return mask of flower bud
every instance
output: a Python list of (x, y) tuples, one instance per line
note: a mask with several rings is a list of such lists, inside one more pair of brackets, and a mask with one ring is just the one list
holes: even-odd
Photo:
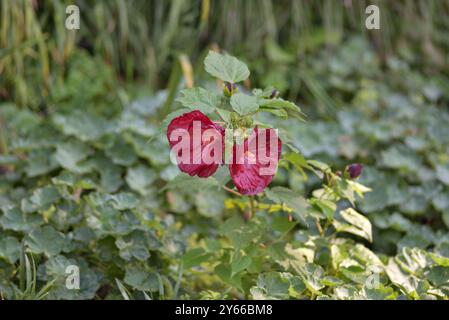
[(355, 163), (347, 166), (345, 170), (348, 174), (351, 179), (355, 179), (359, 177), (361, 174), (363, 169), (363, 165), (359, 163)]
[(253, 123), (253, 121), (252, 117), (248, 117), (250, 116), (243, 118), (240, 122), (241, 126), (246, 127), (244, 128), (248, 128), (252, 127)]
[(240, 117), (234, 112), (232, 112), (230, 116), (230, 121), (233, 127), (238, 127), (239, 125)]
[(271, 99), (277, 98), (279, 95), (279, 91), (275, 89), (273, 89), (271, 93), (270, 98)]
[(238, 92), (238, 89), (235, 83), (224, 82), (223, 94), (228, 97), (229, 97)]

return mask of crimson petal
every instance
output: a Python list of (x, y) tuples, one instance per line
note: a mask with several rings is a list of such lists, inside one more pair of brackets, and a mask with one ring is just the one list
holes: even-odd
[[(193, 112), (186, 113), (172, 120), (168, 126), (167, 131), (167, 138), (172, 149), (180, 141), (171, 141), (170, 137), (175, 130), (180, 129), (186, 130), (192, 138), (190, 142), (190, 161), (187, 163), (182, 163), (181, 158), (182, 154), (177, 154), (177, 163), (180, 170), (192, 176), (196, 175), (203, 178), (208, 177), (215, 173), (219, 165), (218, 163), (209, 164), (204, 161), (200, 154), (198, 154), (199, 150), (194, 149), (193, 136), (193, 127), (194, 121), (200, 121), (201, 137), (206, 129), (212, 129), (216, 131), (215, 134), (221, 137), (221, 142), (223, 146), (224, 128), (213, 122), (208, 117), (198, 110), (191, 111)], [(201, 151), (207, 148), (212, 148), (214, 143), (219, 141), (203, 142), (201, 138)], [(194, 164), (193, 161), (194, 155), (201, 157), (199, 164)]]
[[(274, 129), (266, 129), (265, 138), (256, 127), (251, 135), (244, 141), (243, 152), (237, 152), (238, 146), (234, 145), (233, 152), (233, 163), (229, 165), (230, 174), (235, 186), (241, 194), (248, 195), (254, 195), (262, 192), (273, 179), (281, 153), (282, 143)], [(277, 150), (273, 151), (273, 154), (270, 153), (272, 138), (277, 139)], [(251, 150), (251, 146), (254, 141), (255, 138), (256, 151)]]

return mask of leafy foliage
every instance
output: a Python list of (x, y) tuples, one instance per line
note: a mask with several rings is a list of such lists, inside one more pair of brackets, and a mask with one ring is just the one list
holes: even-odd
[[(106, 110), (96, 106), (96, 95), (81, 91), (72, 93), (88, 99), (87, 103), (70, 109), (63, 98), (54, 97), (53, 103), (67, 107), (47, 115), (21, 110), (10, 104), (0, 105), (0, 121), (5, 127), (1, 134), (6, 147), (0, 157), (0, 294), (5, 299), (24, 298), (85, 299), (152, 298), (350, 299), (447, 299), (449, 258), (447, 182), (447, 114), (443, 112), (436, 96), (421, 77), (397, 61), (390, 62), (391, 77), (402, 78), (400, 95), (384, 82), (378, 82), (380, 67), (369, 49), (357, 41), (348, 44), (332, 59), (318, 60), (314, 76), (326, 75), (330, 79), (321, 83), (337, 98), (345, 98), (349, 87), (354, 94), (351, 108), (341, 108), (336, 113), (336, 121), (310, 120), (305, 123), (296, 120), (303, 115), (295, 104), (271, 95), (273, 88), (249, 92), (242, 88), (230, 97), (198, 88), (183, 90), (177, 100), (187, 111), (193, 108), (207, 111), (218, 119), (239, 127), (254, 112), (256, 125), (284, 128), (290, 139), (291, 151), (285, 150), (277, 175), (269, 189), (254, 198), (240, 197), (226, 193), (228, 180), (221, 170), (208, 179), (193, 178), (179, 172), (169, 161), (169, 149), (162, 129), (168, 122), (159, 122), (154, 114), (162, 109), (164, 92)], [(235, 58), (212, 53), (205, 66), (211, 74), (228, 82), (240, 82), (248, 77), (247, 67)], [(366, 164), (361, 179), (353, 180), (337, 171), (354, 159)], [(80, 289), (70, 290), (65, 287), (66, 269), (70, 264), (80, 267)], [(322, 93), (308, 77), (311, 72), (305, 67), (304, 80), (317, 93)], [(351, 52), (369, 52), (364, 59), (354, 59)], [(326, 107), (328, 100), (320, 95), (318, 111)], [(353, 61), (363, 61), (365, 72)], [(332, 168), (321, 160), (336, 164)], [(291, 59), (283, 59), (285, 64), (293, 63)], [(309, 111), (305, 102), (301, 109)]]

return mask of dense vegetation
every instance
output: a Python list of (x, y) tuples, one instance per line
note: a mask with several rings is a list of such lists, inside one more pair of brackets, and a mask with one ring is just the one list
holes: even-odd
[[(202, 5), (180, 1), (159, 10), (173, 18), (162, 34), (144, 43), (140, 53), (128, 38), (104, 37), (98, 42), (83, 36), (66, 39), (67, 33), (51, 29), (56, 23), (42, 17), (42, 11), (51, 13), (64, 4), (57, 1), (40, 6), (33, 22), (51, 35), (31, 43), (21, 36), (15, 43), (3, 35), (17, 34), (18, 29), (3, 29), (1, 41), (6, 49), (0, 53), (1, 90), (0, 119), (0, 294), (2, 298), (109, 299), (138, 298), (167, 299), (217, 298), (288, 299), (447, 299), (449, 292), (449, 88), (446, 57), (440, 53), (445, 44), (431, 38), (423, 50), (431, 59), (424, 61), (413, 41), (408, 46), (400, 41), (410, 35), (392, 28), (384, 40), (358, 34), (352, 24), (351, 34), (325, 32), (310, 21), (307, 33), (286, 32), (287, 25), (276, 27), (278, 9), (270, 11), (271, 1), (263, 1), (265, 20), (268, 36), (247, 38), (236, 30), (223, 37), (223, 21), (212, 8), (225, 5), (202, 0)], [(258, 97), (254, 123), (279, 128), (283, 146), (279, 170), (267, 190), (253, 198), (236, 194), (227, 169), (223, 166), (211, 177), (203, 179), (183, 174), (170, 162), (166, 128), (170, 119), (197, 108), (213, 118), (232, 123), (225, 115), (237, 109), (222, 92), (224, 75), (204, 72), (207, 45), (214, 40), (249, 66), (250, 79), (237, 79), (240, 94)], [(72, 291), (65, 287), (67, 265), (80, 266), (81, 289)], [(182, 51), (182, 43), (188, 42), (183, 28), (207, 35), (203, 44), (196, 43)], [(96, 15), (106, 17), (118, 7), (137, 8), (119, 1), (111, 5), (96, 3)], [(437, 2), (417, 2), (420, 14), (439, 9), (442, 17), (448, 8)], [(33, 10), (25, 1), (16, 6), (7, 1), (1, 3), (2, 12)], [(59, 49), (68, 55), (49, 64), (51, 73), (42, 73), (49, 51), (54, 60)], [(352, 163), (364, 164), (360, 178), (351, 177), (345, 168)], [(137, 65), (153, 52), (156, 64)], [(444, 19), (434, 19), (434, 30), (441, 30)], [(275, 87), (280, 93), (275, 102), (268, 102)], [(331, 2), (324, 1), (318, 7), (332, 11)], [(298, 0), (297, 9), (313, 10)], [(405, 4), (401, 8), (413, 16), (415, 12)], [(198, 16), (197, 7), (212, 14)], [(251, 12), (249, 4), (238, 13)], [(195, 27), (186, 19), (201, 22)], [(297, 39), (310, 39), (298, 46)], [(393, 43), (390, 48), (375, 43)], [(147, 49), (148, 43), (161, 45)]]

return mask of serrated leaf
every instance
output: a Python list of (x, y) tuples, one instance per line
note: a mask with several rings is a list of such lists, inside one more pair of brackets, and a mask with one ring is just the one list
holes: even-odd
[(53, 121), (60, 130), (67, 135), (71, 135), (76, 137), (83, 141), (90, 141), (98, 139), (102, 136), (111, 131), (112, 127), (112, 123), (101, 117), (87, 112), (76, 111), (71, 114), (67, 115), (57, 114), (53, 117)]
[(251, 288), (251, 293), (254, 299), (258, 300), (283, 299), (288, 299), (289, 295), (290, 282), (282, 273), (274, 272), (268, 272), (270, 273), (259, 274), (257, 281), (257, 286)]
[(202, 178), (192, 177), (184, 173), (180, 173), (173, 179), (166, 184), (162, 190), (172, 189), (175, 190), (184, 190), (188, 189), (192, 191), (195, 190), (199, 190), (205, 188), (218, 187), (218, 184), (214, 177)]
[(120, 166), (116, 165), (103, 156), (98, 156), (89, 160), (91, 165), (100, 173), (100, 184), (103, 189), (107, 192), (116, 192), (120, 187), (123, 183), (122, 174), (122, 169)]
[(221, 101), (221, 97), (205, 89), (198, 87), (192, 88), (185, 89), (181, 91), (182, 96), (175, 100), (179, 102), (184, 106), (193, 110), (198, 110), (206, 114), (214, 113), (216, 107), (220, 105)]
[(72, 173), (67, 171), (63, 171), (57, 176), (53, 178), (52, 177), (52, 182), (56, 185), (61, 185), (70, 187), (75, 188), (80, 188), (86, 190), (91, 189), (95, 189), (96, 187), (95, 183), (91, 180), (87, 178), (81, 178), (76, 175)]
[(204, 61), (205, 69), (208, 73), (215, 77), (227, 82), (231, 83), (235, 83), (240, 82), (248, 78), (250, 74), (250, 72), (247, 66), (236, 58), (226, 54), (220, 54), (210, 50)]
[(124, 282), (131, 286), (135, 289), (142, 291), (148, 291), (153, 292), (159, 290), (159, 281), (156, 273), (145, 269), (139, 266), (127, 266), (125, 275)]
[(139, 201), (138, 199), (133, 193), (129, 192), (121, 192), (110, 196), (111, 201), (112, 199), (112, 204), (115, 209), (120, 210), (132, 209), (136, 207)]
[(430, 269), (427, 275), (427, 277), (435, 286), (439, 287), (443, 285), (449, 284), (449, 267), (435, 266)]
[(28, 214), (22, 211), (16, 207), (9, 207), (5, 208), (1, 208), (5, 215), (0, 216), (0, 224), (3, 228), (7, 230), (22, 231), (26, 232), (38, 226), (43, 224), (44, 222), (42, 218), (39, 214), (29, 213)]
[(231, 263), (231, 274), (233, 275), (240, 272), (244, 270), (250, 266), (252, 261), (250, 257), (248, 256), (240, 256)]
[(194, 266), (199, 265), (209, 259), (211, 255), (201, 248), (196, 248), (188, 251), (184, 254), (182, 258), (183, 266), (186, 270)]
[(436, 174), (438, 179), (443, 183), (448, 186), (449, 186), (449, 166), (437, 165), (436, 168)]
[(275, 98), (273, 99), (260, 99), (259, 101), (259, 105), (265, 110), (279, 110), (284, 111), (287, 115), (291, 115), (296, 118), (300, 120), (304, 120), (304, 115), (301, 110), (295, 103), (285, 100), (281, 98)]
[(9, 263), (14, 264), (19, 258), (21, 250), (21, 246), (19, 241), (16, 238), (7, 236), (9, 237), (6, 237), (0, 238), (0, 258), (2, 258), (6, 259)]
[(54, 157), (50, 149), (46, 150), (47, 149), (37, 149), (39, 150), (34, 150), (29, 153), (26, 162), (26, 166), (24, 169), (28, 177), (34, 177), (46, 174), (57, 168), (58, 168), (58, 163)]
[(137, 231), (130, 234), (116, 239), (115, 244), (119, 250), (119, 254), (121, 258), (127, 261), (131, 261), (132, 259), (136, 259), (140, 261), (144, 261), (148, 259), (151, 255), (149, 251), (148, 242), (145, 233)]
[(148, 193), (149, 189), (153, 182), (157, 179), (157, 175), (155, 171), (140, 164), (139, 166), (128, 169), (125, 179), (130, 188), (144, 195), (144, 194)]
[(254, 96), (247, 95), (242, 93), (237, 93), (231, 96), (230, 102), (233, 109), (235, 111), (240, 115), (245, 115), (249, 114), (258, 110), (259, 106), (257, 102), (257, 98)]
[(294, 221), (290, 221), (287, 217), (279, 215), (277, 215), (273, 218), (272, 227), (275, 231), (277, 231), (283, 233), (285, 233), (292, 229), (296, 224), (296, 222)]
[(320, 295), (322, 294), (321, 291), (324, 287), (321, 280), (324, 276), (324, 271), (322, 267), (318, 265), (312, 263), (308, 263), (300, 269), (300, 275), (302, 279), (308, 290), (310, 290), (313, 294)]
[(226, 198), (224, 193), (220, 190), (215, 189), (206, 189), (199, 192), (195, 194), (195, 204), (199, 213), (207, 217), (219, 217), (224, 209), (224, 202)]
[(354, 234), (359, 236), (371, 242), (372, 242), (372, 229), (370, 221), (367, 218), (351, 208), (340, 211), (341, 217), (348, 223), (343, 223), (337, 220), (333, 220), (333, 224), (337, 231), (338, 232), (346, 232)]
[(41, 210), (47, 210), (49, 207), (51, 205), (60, 199), (61, 196), (57, 188), (50, 186), (46, 186), (48, 187), (39, 188), (35, 190), (29, 198), (22, 199), (21, 204), (21, 208), (23, 212), (29, 213)]
[(60, 232), (56, 231), (53, 227), (49, 226), (43, 226), (45, 227), (35, 229), (28, 234), (26, 238), (25, 242), (31, 252), (39, 254), (44, 254), (48, 256), (53, 256), (59, 254), (64, 248), (66, 244), (65, 236)]
[(89, 154), (89, 147), (81, 142), (74, 140), (58, 144), (56, 150), (54, 157), (61, 167), (73, 172), (78, 173), (82, 172), (83, 170), (79, 168), (78, 163), (83, 160), (86, 159)]
[(292, 190), (284, 187), (273, 187), (275, 188), (266, 189), (265, 193), (268, 198), (274, 202), (280, 204), (285, 205), (296, 213), (303, 219), (305, 218), (307, 212), (308, 204), (304, 197), (301, 196)]
[(137, 160), (137, 156), (132, 146), (124, 141), (122, 138), (118, 138), (111, 147), (105, 150), (105, 154), (111, 159), (113, 163), (124, 166), (131, 166)]

